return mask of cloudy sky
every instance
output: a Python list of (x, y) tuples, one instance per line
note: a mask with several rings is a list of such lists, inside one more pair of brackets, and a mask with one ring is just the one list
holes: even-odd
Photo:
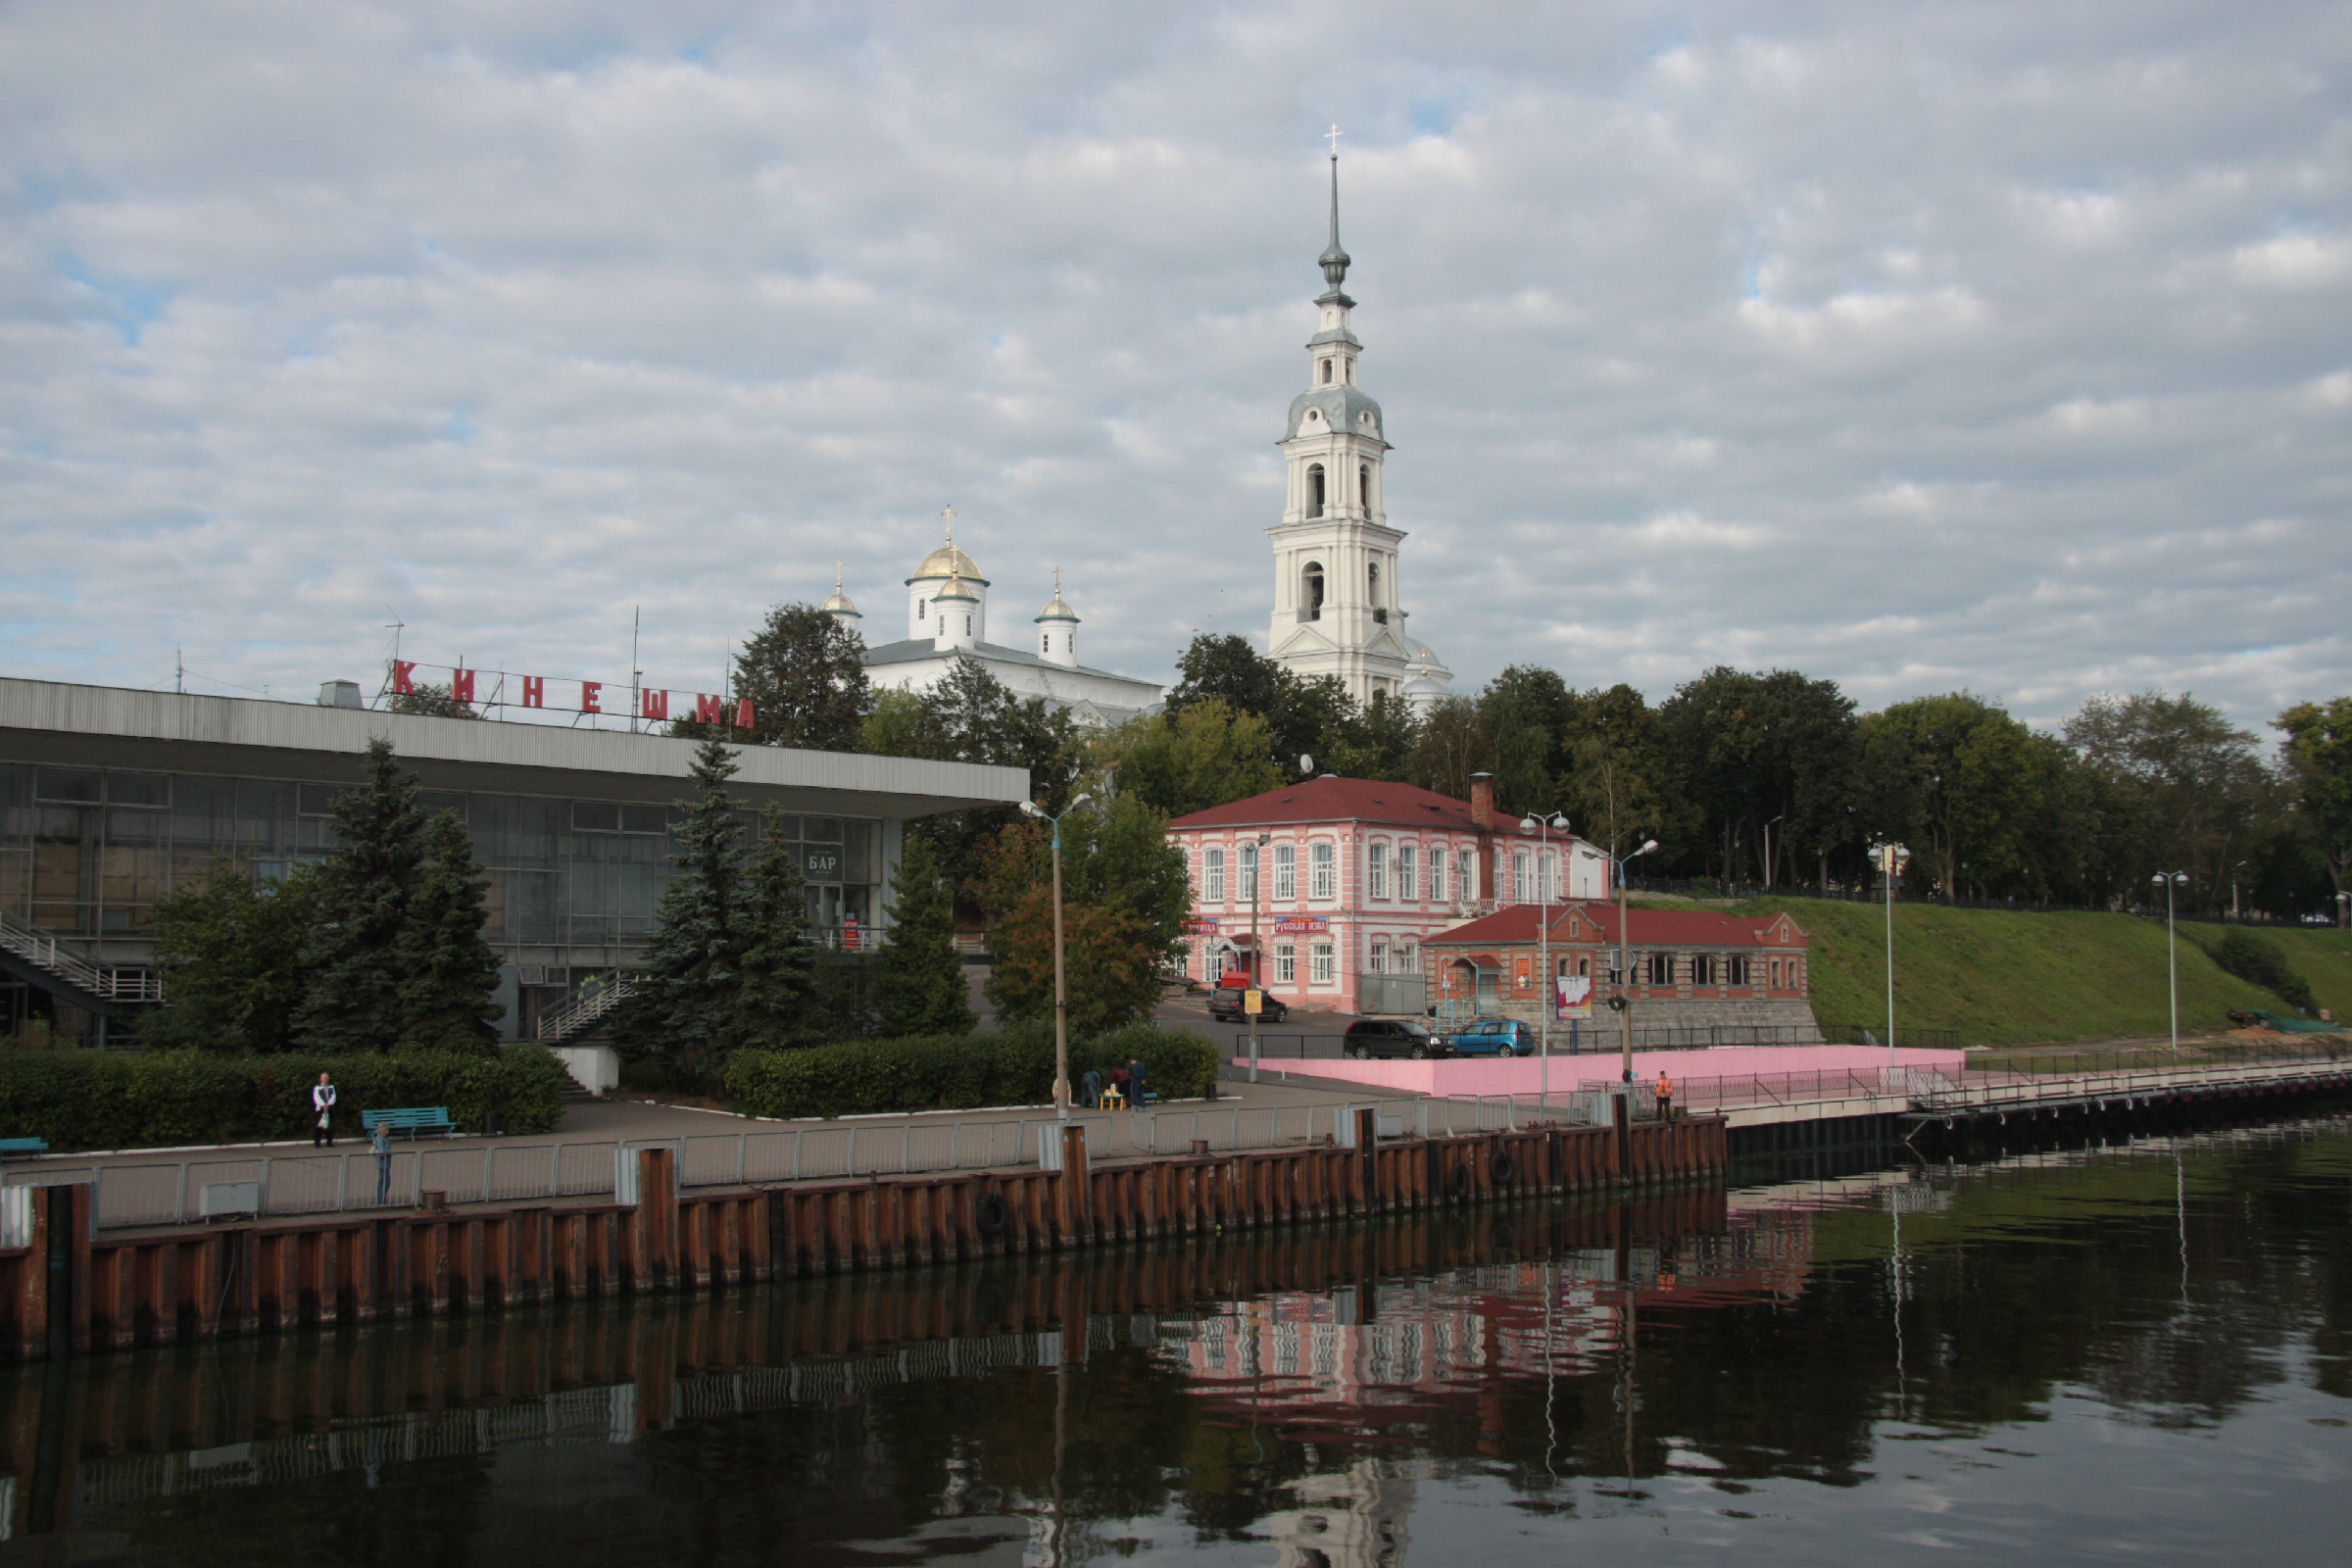
[(902, 583), (951, 503), (1015, 642), (1063, 564), (1087, 662), (1158, 679), (1196, 629), (1265, 634), (1284, 409), (1305, 380), (1324, 219), (1323, 128), (1337, 122), (1364, 383), (1388, 411), (1390, 520), (1407, 529), (1401, 597), (1466, 690), (1514, 661), (1663, 694), (1710, 663), (1834, 676), (1865, 706), (1966, 687), (2048, 725), (2095, 691), (2192, 690), (2257, 725), (2286, 702), (2352, 690), (2352, 13), (2340, 4), (1558, 5), (938, 6), (416, 0), (407, 3), (0, 3), (0, 673), (168, 687), (182, 649), (191, 689), (305, 697), (322, 677), (379, 681), (392, 620), (411, 658), (624, 681), (637, 608), (650, 684), (703, 687), (770, 603), (827, 593), (837, 557), (872, 626), (904, 626)]

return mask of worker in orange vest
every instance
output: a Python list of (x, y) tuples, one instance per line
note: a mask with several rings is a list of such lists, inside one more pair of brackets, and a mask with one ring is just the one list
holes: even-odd
[(1656, 1099), (1659, 1118), (1663, 1121), (1671, 1119), (1673, 1087), (1671, 1080), (1665, 1071), (1661, 1068), (1656, 1085)]

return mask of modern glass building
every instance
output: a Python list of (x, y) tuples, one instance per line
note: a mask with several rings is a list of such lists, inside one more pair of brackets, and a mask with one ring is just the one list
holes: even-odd
[[(265, 880), (335, 852), (331, 801), (360, 780), (366, 743), (380, 734), (419, 780), (426, 809), (458, 811), (488, 876), (486, 939), (500, 951), (507, 1030), (522, 1036), (592, 978), (636, 962), (670, 870), (671, 831), (695, 745), (668, 737), (0, 679), (0, 1028), (52, 1013), (65, 1029), (144, 1004), (153, 907), (175, 884), (234, 856)], [(770, 809), (800, 849), (814, 929), (834, 943), (860, 945), (878, 932), (905, 820), (940, 810), (1015, 803), (1028, 793), (1022, 769), (749, 747), (739, 752), (736, 783), (746, 836), (760, 832)]]

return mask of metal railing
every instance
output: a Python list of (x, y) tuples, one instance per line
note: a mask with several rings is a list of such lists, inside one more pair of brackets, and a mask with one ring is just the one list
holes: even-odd
[(625, 977), (616, 977), (592, 996), (541, 1015), (537, 1021), (535, 1038), (543, 1043), (556, 1044), (609, 1016), (628, 997), (634, 994), (634, 988)]
[(101, 966), (90, 962), (63, 945), (58, 937), (24, 920), (5, 908), (0, 908), (0, 948), (96, 998), (109, 1001), (146, 1003), (161, 1003), (163, 995), (163, 978), (157, 971), (133, 966)]

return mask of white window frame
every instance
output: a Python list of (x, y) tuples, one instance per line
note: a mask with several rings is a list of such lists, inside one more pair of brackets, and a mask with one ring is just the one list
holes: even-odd
[(1337, 897), (1337, 866), (1336, 846), (1328, 841), (1316, 841), (1309, 846), (1310, 880), (1309, 899), (1317, 901), (1331, 901)]
[(1370, 940), (1367, 965), (1367, 972), (1375, 974), (1385, 974), (1389, 972), (1390, 946), (1387, 937), (1377, 937)]
[(1212, 847), (1204, 850), (1203, 862), (1204, 901), (1213, 904), (1225, 902), (1225, 851), (1221, 848)]
[(1324, 942), (1312, 944), (1310, 948), (1310, 982), (1319, 985), (1336, 983), (1336, 949), (1334, 943)]
[(1442, 845), (1433, 845), (1430, 850), (1428, 869), (1430, 897), (1431, 901), (1442, 902), (1446, 901), (1447, 848)]
[(1275, 981), (1284, 985), (1295, 985), (1297, 980), (1297, 948), (1295, 943), (1278, 943), (1275, 948)]
[(1259, 847), (1254, 841), (1248, 841), (1239, 846), (1239, 858), (1237, 899), (1246, 902), (1255, 900), (1258, 894)]
[(1419, 972), (1420, 966), (1417, 945), (1410, 936), (1399, 940), (1398, 944), (1393, 951), (1393, 961), (1396, 966), (1393, 972), (1410, 974)]
[(1511, 867), (1513, 903), (1526, 904), (1534, 902), (1530, 873), (1530, 858), (1526, 850), (1513, 851)]
[(1396, 870), (1399, 898), (1409, 902), (1418, 902), (1420, 897), (1418, 883), (1419, 867), (1416, 844), (1405, 842), (1396, 847)]
[(1285, 903), (1295, 901), (1297, 897), (1297, 866), (1296, 847), (1288, 842), (1274, 846), (1274, 901)]
[(1367, 855), (1368, 868), (1368, 898), (1386, 901), (1389, 895), (1389, 845), (1385, 842), (1375, 842), (1368, 847)]

